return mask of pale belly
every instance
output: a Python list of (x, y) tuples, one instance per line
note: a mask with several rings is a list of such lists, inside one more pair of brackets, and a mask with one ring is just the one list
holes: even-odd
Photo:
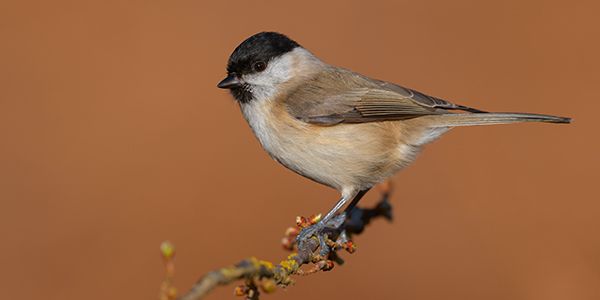
[(288, 168), (301, 175), (341, 191), (348, 190), (363, 190), (383, 181), (414, 160), (418, 147), (405, 143), (402, 138), (402, 124), (391, 122), (356, 124), (343, 124), (325, 127), (308, 124), (292, 118), (289, 115), (275, 112), (263, 106), (256, 105), (241, 107), (244, 115), (255, 134), (265, 150), (276, 160)]

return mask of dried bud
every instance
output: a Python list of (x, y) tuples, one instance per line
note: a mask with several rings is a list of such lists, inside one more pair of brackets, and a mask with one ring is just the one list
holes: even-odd
[(348, 241), (343, 244), (343, 248), (349, 253), (351, 254), (355, 252), (356, 250), (356, 246), (352, 241)]
[(324, 271), (328, 271), (332, 270), (334, 266), (334, 262), (330, 260), (322, 260), (317, 263), (317, 267), (318, 266), (320, 270)]
[(299, 233), (299, 231), (297, 227), (288, 227), (286, 231), (285, 232), (285, 236), (297, 236)]
[(311, 225), (318, 223), (321, 220), (322, 216), (321, 214), (316, 214), (318, 215), (314, 215), (309, 218), (311, 220), (309, 220)]
[(304, 228), (309, 226), (310, 225), (310, 221), (306, 217), (298, 216), (296, 218), (296, 225), (301, 228)]
[(284, 237), (281, 242), (284, 249), (285, 250), (291, 251), (293, 250), (295, 245), (294, 240), (288, 237)]
[(260, 288), (266, 293), (271, 293), (275, 291), (277, 286), (274, 280), (270, 279), (263, 279), (260, 284)]
[(238, 285), (240, 286), (236, 286), (234, 290), (234, 295), (237, 296), (241, 297), (242, 296), (246, 296), (248, 292), (250, 289), (245, 285)]
[(169, 260), (173, 258), (175, 254), (175, 249), (174, 245), (170, 242), (168, 241), (164, 241), (160, 246), (160, 250), (162, 255), (164, 259)]
[(176, 299), (177, 297), (177, 289), (174, 287), (170, 287), (167, 291), (167, 296), (169, 300)]

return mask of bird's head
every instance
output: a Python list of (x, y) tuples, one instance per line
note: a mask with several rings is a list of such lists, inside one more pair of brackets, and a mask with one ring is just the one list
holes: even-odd
[(282, 34), (274, 32), (261, 32), (250, 37), (237, 46), (229, 58), (227, 69), (227, 77), (220, 82), (217, 86), (224, 89), (229, 89), (234, 98), (241, 103), (247, 103), (253, 100), (262, 99), (271, 99), (285, 88), (285, 84), (302, 75), (310, 73), (311, 69), (320, 64), (319, 60), (293, 40)]

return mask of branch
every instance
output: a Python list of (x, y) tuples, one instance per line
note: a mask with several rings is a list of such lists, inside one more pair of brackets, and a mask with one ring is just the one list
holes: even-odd
[[(304, 244), (300, 250), (296, 247), (295, 238), (301, 229), (318, 222), (320, 215), (309, 218), (297, 217), (297, 227), (288, 229), (283, 240), (284, 247), (294, 252), (275, 265), (267, 261), (260, 260), (253, 257), (243, 260), (235, 265), (219, 269), (208, 273), (195, 283), (190, 290), (179, 298), (179, 300), (196, 300), (204, 298), (210, 291), (219, 285), (226, 285), (239, 280), (244, 280), (244, 284), (235, 288), (235, 295), (244, 296), (248, 299), (257, 300), (261, 291), (267, 293), (274, 292), (277, 286), (286, 287), (293, 283), (291, 275), (306, 275), (322, 271), (328, 271), (332, 269), (335, 263), (342, 265), (344, 261), (338, 256), (337, 252), (342, 249), (350, 253), (355, 252), (355, 247), (350, 238), (354, 235), (362, 233), (365, 227), (375, 218), (383, 217), (388, 220), (392, 220), (391, 207), (388, 201), (391, 190), (391, 186), (388, 182), (383, 189), (381, 200), (375, 207), (366, 209), (357, 207), (352, 210), (345, 219), (341, 217), (335, 218), (328, 225), (331, 229), (327, 238), (327, 243), (331, 251), (319, 251), (320, 246), (317, 238), (312, 238)], [(176, 291), (172, 285), (174, 273), (174, 248), (166, 241), (161, 247), (167, 271), (165, 279), (161, 287), (160, 300), (171, 300), (176, 299)], [(308, 270), (301, 269), (302, 265), (313, 264)]]

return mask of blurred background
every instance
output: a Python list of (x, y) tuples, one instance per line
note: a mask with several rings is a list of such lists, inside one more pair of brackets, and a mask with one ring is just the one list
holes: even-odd
[[(227, 57), (243, 39), (264, 29), (284, 32), (330, 64), (343, 66), (372, 77), (396, 82), (429, 94), (485, 110), (547, 113), (574, 117), (573, 125), (529, 124), (456, 129), (426, 148), (416, 163), (395, 177), (394, 222), (377, 221), (355, 240), (359, 250), (332, 272), (297, 279), (297, 285), (264, 298), (275, 299), (600, 299), (600, 199), (597, 186), (600, 167), (597, 112), (600, 107), (600, 29), (598, 1), (294, 1), (16, 1), (0, 1), (0, 289), (4, 299), (155, 299), (164, 273), (158, 246), (168, 238), (177, 246), (177, 287), (183, 292), (204, 273), (254, 255), (275, 262), (287, 254), (279, 247), (284, 231), (298, 216), (328, 211), (337, 199), (336, 192), (298, 176), (271, 160), (261, 148), (228, 93), (214, 86), (224, 77)], [(216, 290), (208, 299), (234, 299), (231, 286)], [(377, 193), (372, 191), (362, 205), (376, 203)]]

